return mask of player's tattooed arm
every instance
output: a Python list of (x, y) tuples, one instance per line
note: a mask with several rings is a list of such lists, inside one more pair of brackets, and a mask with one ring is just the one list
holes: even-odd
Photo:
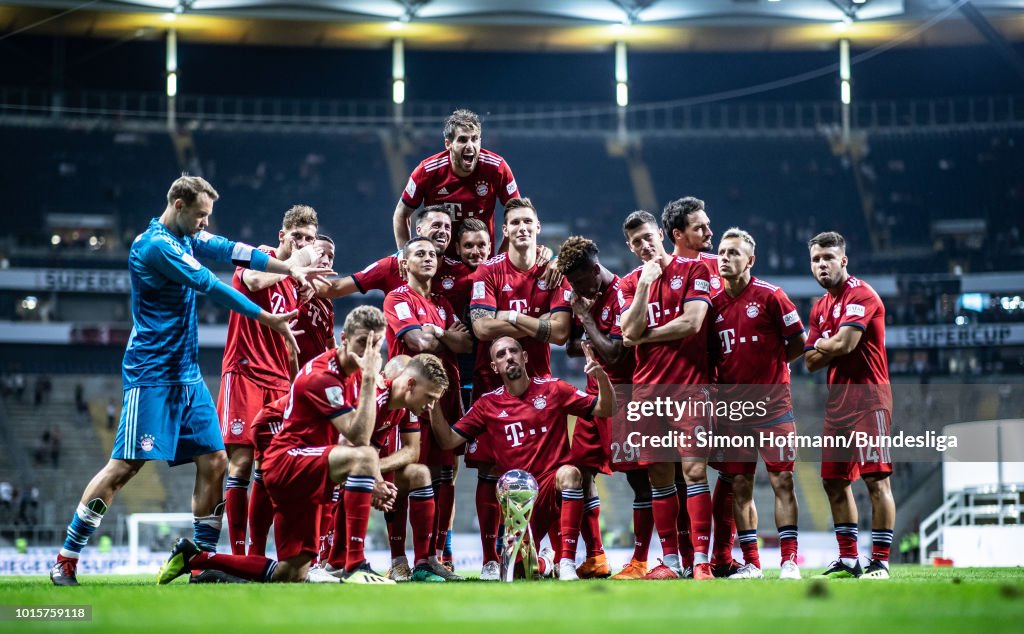
[(497, 311), (485, 308), (477, 307), (470, 309), (470, 317), (474, 334), (480, 341), (491, 341), (503, 336), (510, 336), (516, 338), (524, 336), (523, 332), (513, 323), (501, 318), (508, 314), (508, 311)]
[(400, 433), (401, 447), (393, 453), (380, 459), (380, 469), (381, 473), (393, 472), (406, 466), (418, 462), (420, 450), (420, 432), (414, 432), (410, 433)]
[(452, 449), (466, 442), (465, 438), (453, 430), (444, 415), (442, 406), (438, 400), (434, 405), (430, 411), (430, 425), (435, 439), (442, 448), (447, 450)]
[(682, 315), (659, 327), (647, 330), (637, 343), (660, 343), (684, 339), (693, 335), (699, 331), (708, 312), (710, 306), (707, 302), (699, 300), (685, 302)]

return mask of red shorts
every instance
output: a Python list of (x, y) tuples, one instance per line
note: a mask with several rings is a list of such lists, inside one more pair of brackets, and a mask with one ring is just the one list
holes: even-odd
[(222, 438), (226, 445), (234, 445), (253, 446), (253, 440), (249, 429), (264, 406), (287, 394), (288, 390), (268, 388), (241, 374), (235, 373), (226, 373), (222, 377), (217, 404), (218, 417), (220, 421)]
[[(892, 473), (893, 467), (889, 447), (861, 447), (853, 446), (849, 449), (824, 449), (820, 475), (824, 479), (833, 479), (855, 481), (863, 475), (886, 474)], [(862, 413), (842, 420), (825, 419), (824, 436), (851, 434), (855, 432), (862, 432), (873, 438), (890, 436), (891, 426), (891, 412), (882, 409)], [(841, 452), (843, 460), (828, 460), (830, 453), (834, 455)]]
[(304, 553), (312, 559), (320, 550), (319, 540), (321, 505), (331, 502), (335, 483), (331, 480), (328, 455), (333, 446), (295, 448), (275, 451), (266, 455), (262, 465), (264, 483), (274, 505), (275, 512), (274, 525), (276, 547), (279, 560), (286, 560)]
[[(753, 475), (756, 470), (758, 456), (765, 463), (767, 471), (772, 473), (793, 472), (796, 455), (796, 449), (789, 440), (791, 434), (795, 434), (796, 428), (794, 420), (784, 420), (776, 422), (770, 422), (762, 426), (727, 426), (715, 432), (719, 436), (730, 435), (751, 440), (754, 446), (721, 450), (717, 449), (713, 450), (713, 455), (721, 453), (721, 461), (708, 464), (726, 475)], [(773, 439), (782, 439), (787, 441), (784, 446), (779, 446), (774, 442), (762, 442), (762, 434)]]
[(612, 472), (610, 451), (611, 419), (606, 417), (594, 417), (591, 419), (577, 418), (572, 438), (571, 452), (573, 464), (581, 468), (593, 469), (601, 473), (608, 474)]
[[(560, 495), (556, 488), (555, 477), (558, 467), (542, 474), (536, 478), (538, 485), (538, 492), (530, 522), (531, 530), (535, 543), (539, 543), (553, 525), (557, 528), (559, 524), (561, 508), (561, 500)], [(552, 548), (559, 549), (561, 544), (552, 544)]]

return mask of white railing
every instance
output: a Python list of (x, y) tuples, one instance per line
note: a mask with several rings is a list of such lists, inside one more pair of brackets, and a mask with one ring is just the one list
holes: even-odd
[[(843, 109), (838, 102), (715, 103), (694, 105), (663, 103), (641, 104), (622, 110), (606, 104), (487, 102), (464, 103), (432, 102), (410, 102), (398, 107), (388, 101), (301, 99), (179, 95), (175, 103), (178, 125), (204, 128), (331, 132), (374, 129), (397, 124), (434, 133), (454, 107), (469, 107), (482, 114), (489, 129), (508, 133), (605, 134), (625, 129), (633, 133), (706, 134), (738, 136), (751, 135), (806, 135), (839, 128)], [(88, 91), (60, 94), (34, 89), (0, 88), (0, 124), (32, 126), (69, 126), (98, 125), (159, 128), (167, 125), (167, 97), (159, 93)], [(851, 127), (869, 131), (900, 131), (949, 130), (1024, 126), (1024, 98), (1015, 95), (934, 99), (865, 101), (851, 105)]]
[(952, 526), (967, 526), (978, 525), (982, 519), (988, 525), (1021, 524), (1024, 507), (1020, 503), (1021, 493), (1024, 489), (1024, 484), (1008, 484), (1001, 487), (975, 488), (947, 493), (944, 503), (926, 518), (919, 526), (919, 561), (926, 562), (930, 553), (942, 553), (943, 529)]

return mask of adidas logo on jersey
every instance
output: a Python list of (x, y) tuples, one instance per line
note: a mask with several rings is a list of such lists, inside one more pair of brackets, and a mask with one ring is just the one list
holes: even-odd
[(449, 193), (446, 187), (442, 187), (437, 193), (438, 196), (444, 196), (449, 195)]
[(715, 323), (719, 323), (724, 321), (724, 317), (722, 314), (718, 314), (717, 319), (716, 317)]
[(502, 287), (502, 292), (512, 292), (512, 287), (508, 284), (507, 283)]
[(507, 412), (508, 411), (502, 410), (500, 414), (499, 413), (498, 418), (504, 418), (509, 416)]

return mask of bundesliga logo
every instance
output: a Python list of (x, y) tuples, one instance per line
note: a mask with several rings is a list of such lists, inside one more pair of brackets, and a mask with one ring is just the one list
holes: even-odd
[(140, 448), (145, 452), (149, 452), (154, 448), (155, 438), (152, 434), (144, 434), (140, 439)]
[(683, 281), (680, 275), (672, 278), (670, 282), (670, 288), (673, 290), (678, 290), (683, 286)]

